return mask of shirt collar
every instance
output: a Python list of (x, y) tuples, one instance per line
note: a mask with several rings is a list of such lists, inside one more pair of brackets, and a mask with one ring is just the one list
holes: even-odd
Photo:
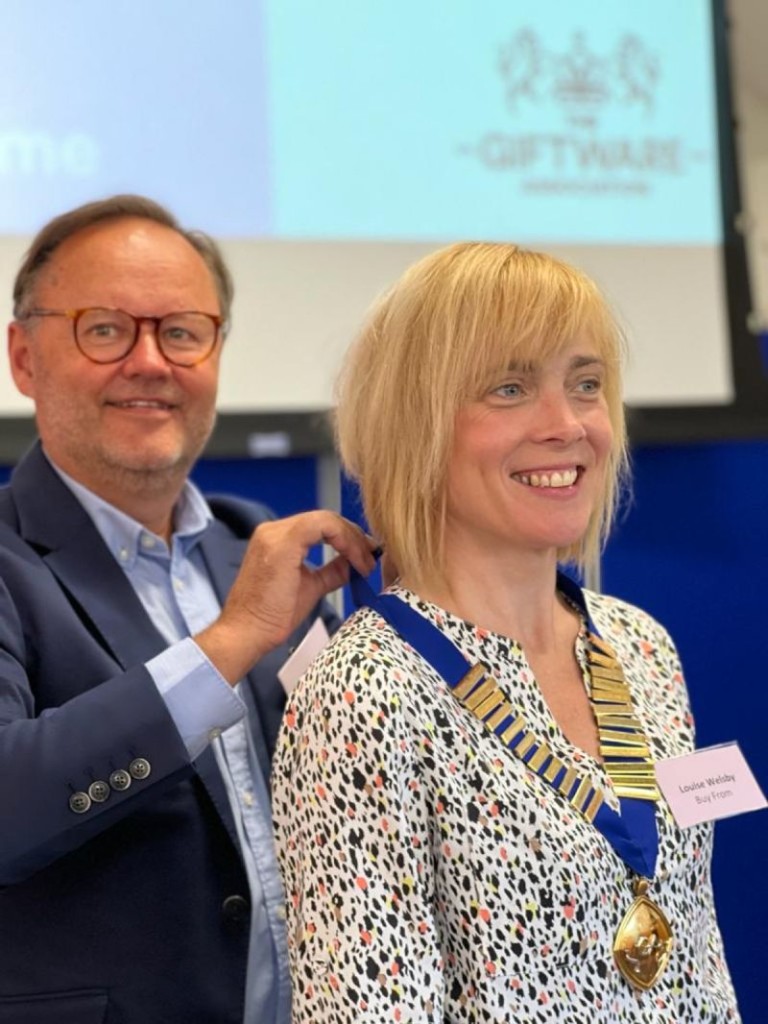
[[(140, 554), (167, 553), (167, 548), (164, 539), (148, 530), (139, 522), (121, 511), (75, 480), (49, 459), (49, 463), (84, 508), (113, 556), (124, 569), (129, 570), (134, 567)], [(174, 529), (171, 542), (180, 546), (183, 554), (187, 554), (197, 543), (213, 520), (213, 515), (202, 494), (191, 481), (187, 479), (174, 510)]]

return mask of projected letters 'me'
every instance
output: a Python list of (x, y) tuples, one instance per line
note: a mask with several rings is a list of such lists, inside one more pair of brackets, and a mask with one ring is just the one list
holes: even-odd
[(16, 130), (12, 131), (0, 131), (0, 176), (11, 179), (15, 177), (26, 178), (42, 175), (49, 177), (58, 175), (83, 179), (93, 179), (99, 171), (100, 149), (96, 140), (84, 134), (74, 134), (58, 136), (45, 132)]

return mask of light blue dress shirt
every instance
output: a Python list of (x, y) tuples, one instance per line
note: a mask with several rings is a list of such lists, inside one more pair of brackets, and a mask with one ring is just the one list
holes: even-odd
[(238, 693), (241, 683), (232, 689), (191, 638), (212, 623), (221, 609), (204, 564), (199, 541), (212, 522), (213, 516), (200, 492), (188, 481), (175, 508), (171, 545), (81, 485), (55, 466), (55, 470), (84, 507), (116, 561), (120, 564), (155, 626), (170, 646), (146, 664), (193, 760), (208, 744), (212, 744), (231, 805), (250, 888), (252, 910), (244, 1024), (290, 1024), (290, 987), (283, 892), (272, 839), (270, 795), (246, 723), (247, 708)]

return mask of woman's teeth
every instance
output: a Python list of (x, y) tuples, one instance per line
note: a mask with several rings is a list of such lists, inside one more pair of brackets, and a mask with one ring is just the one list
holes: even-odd
[(551, 488), (558, 488), (572, 486), (576, 481), (579, 472), (575, 468), (547, 473), (513, 474), (513, 478), (524, 484), (534, 487)]

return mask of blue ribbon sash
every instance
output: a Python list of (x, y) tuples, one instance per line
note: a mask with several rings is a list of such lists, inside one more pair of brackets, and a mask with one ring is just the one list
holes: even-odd
[[(495, 683), (481, 666), (472, 667), (451, 640), (427, 619), (393, 594), (376, 595), (365, 579), (352, 569), (350, 582), (353, 598), (358, 607), (368, 606), (376, 612), (441, 675), (450, 689), (499, 739), (514, 755), (520, 759), (547, 784), (559, 793), (601, 832), (624, 862), (637, 874), (650, 878), (654, 876), (658, 852), (658, 835), (655, 817), (655, 803), (651, 800), (619, 796), (620, 814), (610, 808), (590, 781), (564, 765), (528, 729), (523, 717), (515, 714)], [(599, 638), (599, 633), (591, 619), (581, 588), (563, 574), (558, 573), (557, 587), (581, 612), (592, 635)], [(623, 759), (623, 763), (632, 763), (632, 757)]]

